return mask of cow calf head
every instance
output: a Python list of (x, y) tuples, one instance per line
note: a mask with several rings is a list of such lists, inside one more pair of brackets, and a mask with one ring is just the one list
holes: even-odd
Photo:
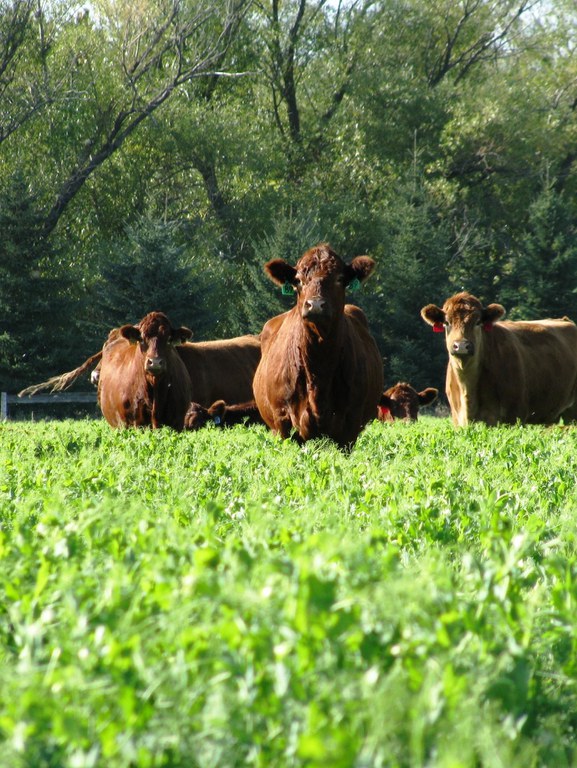
[(223, 426), (226, 404), (224, 400), (220, 399), (207, 408), (196, 402), (191, 402), (184, 419), (185, 429), (196, 431), (211, 423), (221, 427)]
[(378, 409), (378, 418), (382, 421), (392, 421), (397, 420), (414, 421), (418, 419), (419, 408), (433, 403), (438, 395), (438, 389), (430, 387), (418, 392), (409, 384), (405, 382), (399, 382), (382, 393)]

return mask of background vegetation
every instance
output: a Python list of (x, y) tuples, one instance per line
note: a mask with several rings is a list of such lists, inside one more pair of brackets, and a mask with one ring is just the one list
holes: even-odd
[(177, 324), (189, 324), (199, 340), (253, 331), (287, 303), (262, 276), (262, 263), (273, 256), (296, 257), (323, 238), (347, 258), (367, 252), (378, 261), (378, 273), (355, 299), (366, 309), (386, 363), (386, 380), (409, 379), (418, 387), (441, 384), (444, 354), (418, 316), (420, 307), (466, 287), (485, 301), (502, 301), (512, 316), (577, 315), (576, 246), (577, 20), (572, 0), (295, 0), (96, 0), (86, 5), (65, 0), (4, 0), (0, 6), (0, 387), (10, 392), (72, 367), (100, 347), (110, 326), (136, 321), (150, 309), (165, 309)]
[(474, 426), (455, 431), (448, 419), (422, 418), (416, 425), (370, 423), (349, 456), (328, 442), (312, 441), (302, 447), (276, 439), (263, 427), (179, 434), (166, 430), (113, 430), (102, 421), (0, 425), (0, 764), (17, 768), (179, 768), (322, 768), (499, 768), (570, 767), (576, 763), (577, 558), (575, 529), (577, 432), (563, 428)]

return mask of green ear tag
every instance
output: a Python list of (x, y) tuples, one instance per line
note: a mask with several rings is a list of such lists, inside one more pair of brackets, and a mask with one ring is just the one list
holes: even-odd
[(348, 285), (348, 289), (353, 292), (359, 290), (361, 286), (359, 279), (355, 277)]
[(292, 284), (288, 282), (285, 282), (282, 287), (282, 294), (285, 295), (293, 295), (294, 291), (294, 288)]

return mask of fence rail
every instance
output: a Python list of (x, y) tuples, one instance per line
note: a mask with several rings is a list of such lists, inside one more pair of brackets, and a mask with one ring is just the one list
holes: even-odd
[(74, 404), (79, 403), (96, 404), (96, 391), (92, 392), (65, 392), (40, 395), (34, 395), (27, 397), (21, 397), (3, 392), (0, 393), (0, 421), (8, 420), (9, 416), (9, 409), (10, 405), (16, 405), (21, 406), (41, 404)]

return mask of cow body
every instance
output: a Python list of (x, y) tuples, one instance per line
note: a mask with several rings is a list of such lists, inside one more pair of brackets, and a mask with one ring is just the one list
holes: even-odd
[(223, 399), (215, 401), (208, 409), (195, 401), (191, 403), (186, 413), (184, 423), (185, 429), (192, 430), (198, 430), (210, 424), (220, 427), (229, 427), (239, 424), (264, 424), (254, 400), (243, 403), (227, 404)]
[(567, 318), (530, 321), (501, 321), (506, 311), (500, 304), (491, 304), (485, 307), (471, 294), (462, 292), (447, 300), (441, 308), (431, 304), (421, 310), (422, 318), (437, 330), (444, 328), (449, 359), (446, 376), (446, 392), (455, 426), (464, 426), (475, 420), (491, 425), (502, 423), (553, 424), (561, 418), (571, 421), (577, 420), (577, 326)]
[(227, 339), (182, 344), (176, 349), (188, 372), (192, 390), (192, 400), (208, 409), (216, 400), (223, 400), (227, 403), (241, 403), (253, 399), (252, 385), (254, 374), (261, 357), (260, 337), (251, 334)]
[(148, 313), (137, 325), (127, 325), (115, 330), (115, 336), (109, 338), (103, 347), (98, 380), (98, 401), (104, 417), (112, 427), (150, 426), (154, 428), (168, 426), (178, 430), (183, 429), (184, 417), (191, 400), (191, 386), (187, 370), (173, 345), (181, 343), (192, 334), (188, 328), (173, 328), (165, 314), (158, 312)]
[(385, 422), (392, 422), (396, 420), (417, 421), (419, 409), (424, 406), (432, 404), (438, 396), (438, 389), (429, 387), (418, 393), (408, 382), (399, 382), (393, 386), (387, 389), (380, 398), (378, 410), (378, 419)]
[(350, 448), (367, 422), (375, 418), (377, 405), (383, 390), (382, 360), (362, 310), (354, 305), (345, 305), (345, 288), (354, 280), (363, 281), (373, 272), (374, 261), (365, 256), (356, 257), (348, 266), (324, 243), (304, 253), (295, 268), (280, 259), (269, 262), (264, 269), (277, 285), (291, 284), (297, 294), (297, 305), (290, 310), (269, 320), (261, 333), (262, 358), (254, 377), (254, 397), (263, 420), (275, 432), (286, 438), (292, 434), (300, 442), (326, 435), (344, 448)]

